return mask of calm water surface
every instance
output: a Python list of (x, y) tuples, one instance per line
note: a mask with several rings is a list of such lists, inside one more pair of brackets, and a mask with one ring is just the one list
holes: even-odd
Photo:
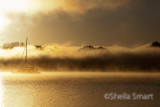
[[(157, 107), (160, 103), (159, 104), (160, 98), (160, 73), (122, 73), (118, 72), (114, 73), (111, 72), (107, 73), (95, 72), (97, 73), (89, 72), (85, 72), (87, 73), (81, 72), (67, 73), (63, 72), (59, 73), (55, 72), (55, 73), (28, 74), (8, 74), (0, 73), (0, 107), (107, 107), (105, 106), (112, 107), (133, 107), (137, 106), (137, 107), (141, 106), (146, 107)], [(140, 100), (135, 101), (131, 100), (108, 100), (104, 99), (104, 94), (112, 92), (121, 93), (127, 92), (125, 93), (131, 93), (135, 92), (140, 93), (154, 93), (154, 99), (146, 101)]]

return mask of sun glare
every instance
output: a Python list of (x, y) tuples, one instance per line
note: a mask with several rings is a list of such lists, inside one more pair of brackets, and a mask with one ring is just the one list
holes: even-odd
[(0, 30), (1, 30), (6, 26), (8, 22), (6, 18), (2, 15), (0, 13)]
[(9, 20), (4, 16), (0, 14), (0, 30), (4, 29), (4, 28), (8, 23), (9, 25)]
[(4, 12), (18, 11), (25, 11), (29, 9), (29, 0), (0, 0), (0, 10), (2, 10)]

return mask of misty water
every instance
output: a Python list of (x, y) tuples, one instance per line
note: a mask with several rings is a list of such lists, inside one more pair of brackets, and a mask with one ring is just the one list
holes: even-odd
[[(139, 73), (109, 72), (105, 73), (101, 72), (64, 72), (44, 73), (39, 74), (23, 74), (1, 73), (0, 76), (0, 106), (3, 107), (101, 107), (106, 106), (111, 107), (133, 107), (137, 106), (154, 107), (159, 104), (160, 96), (159, 89), (160, 91), (160, 73)], [(121, 93), (134, 93), (132, 92), (148, 94), (150, 93), (154, 94), (154, 100), (108, 100), (104, 99), (104, 94), (112, 92)]]

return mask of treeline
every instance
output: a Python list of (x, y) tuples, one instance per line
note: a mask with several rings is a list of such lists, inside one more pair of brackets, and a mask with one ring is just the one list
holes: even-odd
[(13, 42), (11, 43), (6, 43), (1, 47), (4, 49), (13, 49), (15, 47), (24, 47), (26, 45), (22, 42)]
[[(13, 42), (9, 43), (5, 43), (2, 47), (4, 49), (12, 49), (16, 47), (24, 47), (25, 45), (25, 43), (21, 42)], [(40, 45), (34, 45), (36, 49), (42, 49), (44, 48)]]

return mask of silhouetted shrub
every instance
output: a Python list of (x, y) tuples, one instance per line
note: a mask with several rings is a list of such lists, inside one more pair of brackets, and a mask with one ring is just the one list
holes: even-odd
[(156, 41), (154, 42), (153, 42), (151, 46), (154, 47), (160, 47), (160, 43)]
[(13, 49), (15, 47), (24, 47), (25, 46), (23, 42), (13, 42), (11, 43), (5, 43), (2, 48), (5, 49)]
[(97, 47), (90, 45), (86, 45), (88, 46), (84, 46), (83, 48), (80, 48), (80, 50), (98, 50), (105, 49), (105, 48), (101, 46)]

